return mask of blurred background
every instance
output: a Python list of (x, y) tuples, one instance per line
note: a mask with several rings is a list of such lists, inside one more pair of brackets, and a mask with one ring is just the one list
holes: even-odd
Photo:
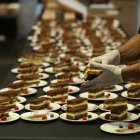
[[(61, 3), (64, 1), (66, 2), (67, 0), (11, 0), (0, 0), (0, 50), (1, 48), (0, 55), (0, 68), (1, 66), (0, 73), (0, 80), (1, 82), (4, 76), (5, 76), (6, 72), (12, 65), (19, 55), (23, 47), (26, 42), (27, 36), (30, 32), (32, 28), (33, 25), (40, 19), (48, 19), (63, 20), (76, 19), (81, 20), (83, 17), (82, 11), (84, 13), (87, 9), (88, 15), (90, 17), (98, 15), (101, 16), (107, 16), (114, 17), (120, 20), (122, 28), (123, 28), (128, 35), (130, 37), (137, 33), (140, 23), (140, 0), (76, 0), (81, 2), (81, 7), (77, 7), (78, 10), (69, 7)], [(84, 6), (85, 4), (86, 8), (82, 6)], [(68, 2), (72, 1), (68, 0)]]

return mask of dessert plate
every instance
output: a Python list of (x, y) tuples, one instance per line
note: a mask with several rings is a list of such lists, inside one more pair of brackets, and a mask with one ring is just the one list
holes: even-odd
[(34, 84), (29, 87), (42, 87), (47, 85), (49, 83), (47, 81), (41, 80), (40, 81), (38, 84)]
[[(93, 121), (97, 119), (98, 119), (98, 115), (96, 113), (88, 112), (88, 114), (85, 120), (82, 118), (77, 120), (67, 119), (66, 114), (68, 113), (62, 113), (60, 116), (61, 119), (66, 121), (73, 122), (86, 122)], [(89, 116), (91, 117), (88, 117)]]
[[(121, 121), (123, 121), (128, 122), (133, 121), (138, 119), (138, 115), (137, 115), (133, 113), (127, 112), (127, 118)], [(104, 112), (106, 113), (101, 113), (99, 116), (100, 119), (107, 121), (115, 121), (117, 120), (106, 119), (105, 116), (106, 114), (110, 114), (110, 112)]]
[[(67, 100), (75, 99), (76, 97), (69, 95), (68, 94), (68, 99), (67, 99), (64, 101), (53, 101), (58, 104), (63, 104), (67, 103)], [(42, 95), (44, 96), (39, 96), (42, 97), (49, 97), (46, 95)]]
[[(61, 108), (62, 107), (58, 104), (56, 103), (50, 103), (50, 107), (48, 108), (41, 109), (41, 110), (54, 111), (55, 111)], [(25, 109), (31, 111), (37, 111), (39, 110), (34, 110), (30, 109), (30, 104), (26, 104), (28, 105), (25, 105)]]
[[(38, 66), (43, 67), (49, 67), (51, 65), (49, 63), (45, 62), (43, 62), (42, 65), (38, 65)], [(25, 62), (27, 61), (24, 61), (21, 57), (20, 59), (19, 57), (18, 62)], [(29, 62), (27, 62), (27, 63), (28, 63)]]
[(6, 120), (1, 120), (0, 118), (0, 125), (2, 123), (6, 123), (15, 121), (19, 119), (20, 118), (19, 114), (11, 112), (9, 112), (9, 115)]
[[(17, 68), (13, 68), (12, 70), (11, 68), (11, 72), (15, 74), (18, 74), (18, 69)], [(43, 69), (39, 68), (38, 71), (38, 72), (42, 73), (40, 72), (43, 72)]]
[[(39, 73), (40, 77), (40, 79), (48, 79), (49, 77), (49, 75), (45, 73)], [(17, 77), (15, 78), (20, 79), (20, 76), (22, 75), (19, 74), (15, 76)]]
[(15, 107), (10, 110), (10, 111), (15, 112), (16, 112), (20, 111), (24, 109), (24, 106), (22, 104), (18, 103), (16, 103)]
[[(69, 94), (71, 94), (76, 93), (80, 91), (80, 88), (79, 88), (75, 86), (68, 86)], [(50, 91), (50, 86), (46, 86), (48, 87), (44, 87), (43, 90), (45, 92)]]
[(112, 89), (108, 89), (105, 91), (112, 92), (116, 92), (124, 90), (123, 89), (123, 87), (119, 85), (113, 85), (116, 86)]
[(32, 95), (37, 93), (37, 90), (33, 88), (28, 88), (28, 93), (27, 94), (25, 93), (21, 93), (18, 95), (23, 96), (27, 96)]
[(140, 104), (138, 104), (134, 107), (139, 110), (140, 110)]
[[(132, 84), (133, 86), (133, 83), (128, 83), (123, 86), (127, 89), (131, 87)], [(137, 85), (140, 85), (140, 83), (137, 83)], [(135, 83), (134, 82), (134, 84), (135, 84)]]
[[(135, 109), (135, 106), (131, 104), (127, 104), (127, 107), (128, 111), (131, 111)], [(104, 108), (104, 104), (100, 104), (99, 106), (99, 110), (100, 109), (104, 111), (111, 111)]]
[(58, 72), (53, 71), (53, 67), (47, 67), (49, 68), (45, 68), (44, 71), (48, 73), (52, 73), (53, 74)]
[[(98, 106), (94, 104), (90, 103), (88, 103), (88, 111), (94, 111), (98, 109)], [(65, 104), (60, 107), (65, 111), (67, 110), (67, 105)]]
[(21, 114), (20, 118), (21, 116), (21, 119), (28, 121), (37, 122), (45, 122), (54, 120), (58, 118), (59, 118), (59, 114), (54, 112), (48, 112), (44, 110), (40, 110), (42, 111), (30, 112), (28, 112)]
[[(135, 133), (140, 132), (140, 125), (133, 123), (131, 123), (132, 124), (134, 128), (132, 129), (128, 129), (128, 126), (130, 123), (126, 122), (108, 122), (110, 123), (106, 123), (100, 126), (100, 128), (102, 131), (114, 134), (131, 134)], [(123, 126), (123, 128), (120, 128), (120, 126)]]
[[(102, 101), (112, 99), (114, 99), (118, 97), (118, 95), (114, 93), (106, 92), (105, 91), (105, 96), (103, 97), (92, 99), (88, 97), (88, 92), (84, 92), (84, 93), (79, 94), (80, 97), (85, 98), (92, 101)], [(107, 97), (105, 97), (109, 94), (111, 96)]]
[(25, 97), (17, 96), (18, 100), (17, 102), (19, 103), (23, 103), (26, 102), (26, 98)]
[(140, 96), (136, 98), (130, 97), (128, 97), (127, 91), (125, 91), (121, 93), (121, 97), (122, 96), (129, 99), (136, 100), (140, 100)]

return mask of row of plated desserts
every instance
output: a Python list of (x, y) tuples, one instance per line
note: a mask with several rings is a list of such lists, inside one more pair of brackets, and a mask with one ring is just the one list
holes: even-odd
[[(98, 109), (98, 106), (95, 104), (88, 103), (88, 100), (95, 101), (104, 101), (104, 103), (99, 106), (100, 109), (110, 111), (99, 115), (101, 119), (112, 121), (113, 120), (124, 120), (129, 121), (138, 119), (138, 115), (126, 112), (136, 108), (132, 105), (128, 105), (127, 100), (123, 98), (118, 98), (117, 94), (105, 91), (112, 91), (124, 90), (121, 86), (117, 85), (103, 89), (90, 90), (80, 94), (78, 98), (70, 95), (80, 91), (79, 85), (85, 81), (95, 77), (102, 73), (100, 70), (85, 68), (90, 58), (101, 55), (122, 45), (127, 39), (126, 35), (120, 27), (120, 22), (113, 18), (104, 18), (96, 17), (92, 19), (85, 19), (82, 21), (63, 21), (59, 22), (53, 21), (46, 21), (44, 20), (40, 21), (33, 27), (34, 33), (28, 37), (32, 51), (23, 54), (18, 60), (19, 63), (16, 68), (12, 68), (11, 72), (16, 74), (17, 81), (14, 81), (5, 88), (0, 90), (0, 122), (8, 122), (12, 117), (11, 111), (19, 111), (24, 108), (21, 104), (27, 100), (23, 96), (27, 97), (36, 93), (37, 93), (37, 87), (43, 87), (43, 95), (38, 94), (38, 97), (34, 97), (24, 107), (31, 112), (22, 113), (20, 117), (25, 120), (32, 121), (44, 121), (56, 119), (60, 116), (53, 111), (60, 109), (60, 104), (64, 104), (61, 108), (67, 112), (62, 114), (61, 113), (60, 118), (69, 121), (91, 121), (97, 119), (98, 117), (97, 113), (88, 112)], [(124, 97), (139, 97), (140, 91), (140, 84), (132, 84), (128, 89), (129, 92), (123, 94)], [(51, 81), (48, 80), (49, 76), (53, 74), (55, 78)]]

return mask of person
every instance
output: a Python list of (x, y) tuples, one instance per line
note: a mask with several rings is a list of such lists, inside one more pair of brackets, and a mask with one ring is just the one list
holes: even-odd
[[(137, 34), (134, 36), (123, 45), (117, 49), (109, 52), (101, 56), (93, 58), (90, 60), (88, 66), (91, 66), (89, 67), (94, 68), (102, 70), (102, 74), (100, 75), (96, 78), (86, 82), (82, 85), (85, 88), (97, 89), (102, 88), (109, 86), (110, 86), (124, 82), (140, 82), (140, 41), (140, 34)], [(122, 64), (126, 64), (126, 66), (122, 67), (118, 66)]]

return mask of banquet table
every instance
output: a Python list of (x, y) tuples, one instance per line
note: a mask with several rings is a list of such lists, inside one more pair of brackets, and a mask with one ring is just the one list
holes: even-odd
[[(6, 123), (0, 124), (0, 139), (3, 140), (52, 140), (56, 139), (57, 140), (107, 140), (113, 140), (111, 139), (118, 140), (125, 140), (123, 139), (132, 140), (139, 140), (140, 138), (140, 133), (138, 133), (126, 135), (121, 134), (121, 135), (114, 134), (103, 132), (100, 128), (101, 125), (108, 122), (99, 119), (89, 122), (79, 122), (77, 123), (65, 121), (59, 118), (53, 121), (43, 122), (35, 122), (25, 121), (21, 119), (18, 120), (10, 123)], [(2, 88), (6, 87), (9, 83), (15, 81), (16, 79), (14, 74), (13, 74), (9, 71), (5, 79), (1, 85), (1, 89)], [(38, 97), (36, 96), (42, 95), (43, 91), (41, 87), (39, 88), (35, 88), (37, 89), (37, 93), (36, 95), (32, 95), (28, 97), (26, 103), (33, 97)], [(26, 41), (24, 48), (23, 53), (31, 51), (31, 49), (29, 46), (29, 41)], [(46, 80), (49, 82), (50, 80), (54, 78), (54, 74), (50, 74), (50, 78)], [(139, 101), (127, 100), (133, 104), (135, 104), (139, 103)], [(60, 115), (63, 111), (61, 109), (57, 111)], [(19, 112), (19, 114), (23, 113), (28, 111), (24, 110)], [(13, 68), (17, 65), (17, 61), (13, 64)], [(98, 110), (94, 112), (98, 114), (102, 112)], [(140, 124), (139, 120), (135, 121), (133, 122), (136, 123)], [(103, 102), (91, 102), (97, 104), (101, 103)], [(139, 113), (138, 110), (133, 111), (137, 114)], [(74, 95), (78, 97), (78, 93)], [(116, 93), (120, 95), (121, 92)], [(84, 91), (82, 89), (80, 92)]]

